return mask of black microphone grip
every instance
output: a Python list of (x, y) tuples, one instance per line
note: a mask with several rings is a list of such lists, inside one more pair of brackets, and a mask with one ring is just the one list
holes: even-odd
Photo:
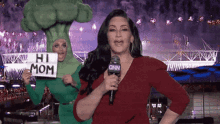
[[(115, 94), (116, 91), (112, 90), (110, 91), (109, 104), (109, 105), (113, 105)], [(114, 74), (117, 76), (119, 75)]]
[[(119, 77), (120, 77), (121, 68), (120, 59), (119, 57), (115, 55), (115, 56), (112, 57), (110, 63), (108, 67), (108, 75), (112, 75), (113, 74)], [(109, 105), (113, 105), (115, 95), (116, 91), (112, 90), (111, 89), (109, 96)]]
[(109, 100), (109, 104), (112, 105), (113, 105), (114, 97), (114, 92), (115, 91), (111, 90)]

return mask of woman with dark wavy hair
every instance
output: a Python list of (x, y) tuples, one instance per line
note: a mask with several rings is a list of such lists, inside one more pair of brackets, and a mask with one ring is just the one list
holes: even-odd
[[(176, 82), (169, 75), (166, 71), (167, 66), (162, 62), (156, 59), (149, 57), (145, 57), (141, 55), (141, 42), (139, 36), (138, 29), (132, 21), (123, 10), (118, 9), (112, 11), (105, 19), (98, 33), (98, 45), (96, 49), (88, 54), (88, 58), (79, 73), (80, 79), (82, 85), (74, 105), (74, 115), (77, 121), (85, 121), (92, 117), (93, 119), (93, 124), (122, 124), (126, 123), (133, 124), (149, 124), (149, 120), (146, 111), (147, 100), (150, 93), (150, 89), (152, 86), (172, 100), (172, 103), (162, 119), (160, 124), (172, 124), (185, 109), (189, 101), (186, 91)], [(111, 57), (116, 55), (120, 58), (121, 70), (120, 77), (113, 75), (108, 75), (108, 66), (111, 60)], [(113, 105), (109, 105), (109, 91), (113, 90), (116, 91)]]

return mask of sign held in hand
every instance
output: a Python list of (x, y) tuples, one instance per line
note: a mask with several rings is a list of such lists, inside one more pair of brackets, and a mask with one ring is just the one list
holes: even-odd
[(57, 73), (57, 69), (58, 55), (57, 53), (28, 53), (27, 60), (27, 68), (30, 69), (30, 73), (31, 72), (33, 76), (47, 77), (51, 77), (55, 78)]

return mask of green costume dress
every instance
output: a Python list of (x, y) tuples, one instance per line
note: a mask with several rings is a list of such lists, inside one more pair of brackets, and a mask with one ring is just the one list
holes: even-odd
[[(65, 39), (67, 43), (67, 53), (66, 57), (63, 62), (58, 62), (57, 69), (57, 77), (63, 77), (64, 75), (68, 74), (72, 75), (73, 79), (77, 82), (77, 89), (81, 86), (79, 78), (78, 73), (81, 68), (80, 64), (74, 56), (71, 47), (71, 43), (69, 37), (69, 30), (71, 26), (73, 21), (82, 23), (90, 21), (92, 18), (92, 10), (90, 6), (86, 4), (83, 4), (82, 0), (30, 0), (25, 6), (23, 11), (24, 17), (21, 22), (21, 26), (24, 31), (28, 32), (32, 32), (42, 30), (45, 32), (47, 39), (47, 52), (53, 52), (52, 47), (54, 42), (59, 39)], [(50, 90), (50, 91), (54, 96), (60, 103), (67, 103), (76, 99), (78, 92), (76, 92), (76, 89), (71, 86), (65, 86), (61, 78), (54, 79), (44, 79), (36, 80), (36, 87), (34, 91), (30, 85), (26, 85), (27, 90), (34, 104), (38, 104), (41, 100), (43, 95), (45, 86), (47, 86)], [(80, 124), (75, 119), (73, 115), (73, 104), (65, 105), (60, 104), (59, 109), (59, 114), (60, 120), (62, 124)], [(92, 120), (89, 120), (82, 123), (90, 124)]]
[[(76, 89), (69, 85), (67, 86), (66, 87), (61, 78), (58, 78), (54, 79), (41, 79), (36, 81), (36, 87), (34, 91), (30, 84), (26, 85), (26, 88), (32, 101), (36, 105), (40, 103), (43, 95), (45, 86), (47, 86), (52, 94), (54, 95), (55, 99), (57, 99), (60, 103), (58, 113), (59, 113), (59, 117), (61, 124), (91, 124), (92, 120), (91, 118), (90, 120), (83, 122), (77, 122), (74, 117), (73, 112), (73, 104), (70, 104), (64, 105), (61, 103), (68, 103), (71, 101), (75, 100), (77, 97), (78, 93), (77, 89)], [(77, 68), (77, 70), (71, 75), (75, 82), (76, 80), (77, 84), (76, 88), (78, 88), (78, 90), (81, 86), (80, 80), (78, 74), (81, 68), (81, 66), (80, 64)]]

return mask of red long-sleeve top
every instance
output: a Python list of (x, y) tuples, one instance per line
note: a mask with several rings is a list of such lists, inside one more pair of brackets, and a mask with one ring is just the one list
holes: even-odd
[[(149, 124), (149, 119), (147, 115), (146, 108), (147, 103), (150, 92), (150, 88), (153, 87), (158, 91), (168, 97), (172, 102), (169, 109), (181, 115), (184, 111), (189, 102), (189, 98), (187, 92), (183, 89), (181, 85), (175, 81), (172, 77), (170, 77), (166, 70), (167, 66), (162, 62), (154, 58), (148, 57), (139, 57), (134, 59), (131, 65), (124, 78), (119, 85), (118, 89), (115, 95), (114, 104), (110, 106), (109, 103), (109, 94), (105, 94), (102, 98), (93, 115), (93, 120), (92, 124), (122, 124), (126, 123), (133, 124)], [(77, 116), (76, 111), (76, 106), (79, 100), (86, 97), (86, 93), (82, 95), (78, 94), (77, 98), (75, 102), (73, 111), (75, 118), (79, 121), (83, 121)], [(94, 89), (102, 83), (104, 79), (104, 74), (101, 74), (98, 79), (93, 82), (92, 88)], [(81, 86), (80, 90), (84, 89), (89, 84), (81, 79)]]

